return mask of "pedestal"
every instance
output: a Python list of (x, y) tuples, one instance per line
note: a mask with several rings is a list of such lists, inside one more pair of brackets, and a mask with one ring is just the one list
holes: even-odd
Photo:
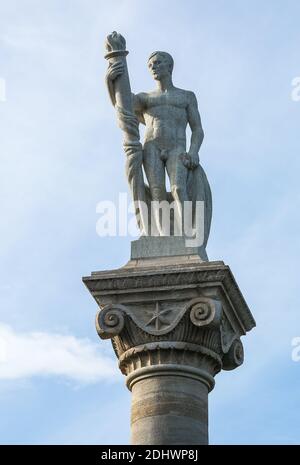
[(199, 257), (189, 256), (159, 258), (133, 259), (125, 267), (111, 271), (94, 272), (91, 276), (82, 279), (100, 307), (96, 320), (97, 332), (102, 339), (110, 339), (119, 362), (119, 368), (126, 377), (127, 387), (132, 391), (131, 444), (164, 445), (196, 445), (208, 443), (208, 393), (214, 388), (214, 377), (221, 369), (230, 370), (243, 364), (243, 348), (240, 338), (255, 326), (255, 321), (228, 266), (221, 262), (203, 262)]

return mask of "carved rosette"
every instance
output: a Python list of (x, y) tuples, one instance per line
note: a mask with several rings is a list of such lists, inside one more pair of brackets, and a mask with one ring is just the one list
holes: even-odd
[[(101, 339), (111, 338), (114, 350), (119, 360), (119, 366), (122, 373), (127, 376), (127, 385), (131, 389), (133, 384), (139, 376), (150, 376), (159, 372), (181, 372), (188, 376), (197, 377), (207, 384), (208, 388), (212, 389), (214, 385), (214, 377), (222, 368), (229, 370), (238, 367), (243, 361), (243, 349), (239, 337), (235, 333), (223, 311), (221, 302), (215, 299), (199, 296), (188, 301), (178, 302), (158, 301), (137, 305), (106, 304), (98, 313), (96, 317), (96, 329)], [(224, 344), (224, 330), (229, 332), (227, 344)]]

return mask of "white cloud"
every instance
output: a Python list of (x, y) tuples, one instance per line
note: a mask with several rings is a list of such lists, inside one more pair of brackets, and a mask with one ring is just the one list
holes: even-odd
[(63, 377), (77, 382), (88, 383), (98, 382), (105, 379), (110, 380), (117, 377), (118, 371), (115, 362), (107, 355), (101, 352), (101, 347), (87, 339), (79, 339), (74, 336), (43, 332), (37, 332), (19, 333), (15, 331), (9, 326), (4, 324), (0, 324), (0, 380), (14, 380), (27, 378), (37, 376), (56, 376)]

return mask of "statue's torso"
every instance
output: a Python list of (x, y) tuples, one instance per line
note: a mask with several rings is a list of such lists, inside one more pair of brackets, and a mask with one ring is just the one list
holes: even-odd
[(145, 144), (154, 144), (161, 149), (171, 150), (175, 148), (181, 151), (185, 151), (186, 147), (187, 108), (188, 104), (188, 92), (180, 89), (174, 89), (163, 93), (153, 92), (146, 94), (139, 94), (143, 108), (142, 112), (146, 127), (145, 138)]

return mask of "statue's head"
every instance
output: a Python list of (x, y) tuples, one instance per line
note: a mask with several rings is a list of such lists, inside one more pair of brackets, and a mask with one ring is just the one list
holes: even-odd
[(154, 51), (150, 56), (148, 60), (148, 65), (149, 69), (155, 80), (161, 80), (164, 76), (168, 75), (172, 75), (174, 63), (172, 56), (169, 53), (160, 51)]

